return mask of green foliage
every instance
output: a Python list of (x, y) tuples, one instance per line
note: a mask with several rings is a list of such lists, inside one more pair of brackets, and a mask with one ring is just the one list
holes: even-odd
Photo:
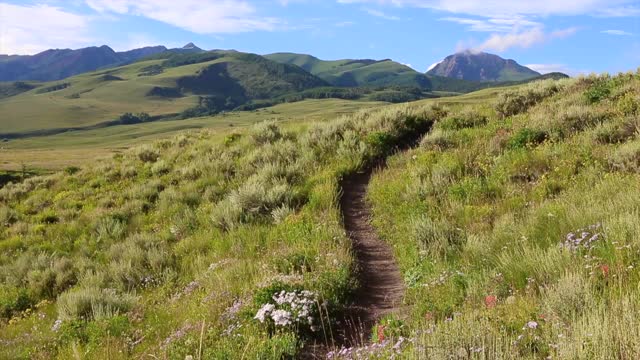
[(13, 314), (28, 309), (32, 304), (32, 299), (30, 298), (26, 289), (7, 285), (0, 285), (0, 317), (4, 319), (9, 319)]
[(548, 135), (544, 132), (539, 130), (535, 130), (524, 128), (520, 130), (510, 138), (506, 146), (510, 149), (516, 149), (528, 147), (537, 145), (542, 143), (548, 139)]
[[(552, 96), (541, 95), (534, 101), (527, 100), (528, 86), (513, 90), (501, 99), (521, 99), (489, 111), (482, 103), (471, 108), (486, 114), (487, 122), (480, 127), (450, 126), (445, 130), (442, 122), (436, 124), (436, 130), (424, 138), (421, 148), (389, 158), (387, 169), (375, 175), (369, 190), (369, 199), (373, 205), (373, 222), (379, 232), (393, 247), (408, 287), (404, 301), (412, 311), (406, 319), (406, 336), (417, 341), (400, 352), (403, 358), (446, 358), (462, 349), (472, 349), (470, 353), (459, 351), (460, 357), (513, 358), (553, 357), (562, 359), (624, 357), (635, 351), (638, 334), (621, 333), (614, 329), (633, 325), (640, 309), (635, 285), (638, 274), (636, 267), (639, 228), (635, 219), (640, 208), (637, 128), (631, 99), (637, 98), (639, 79), (636, 74), (621, 74), (614, 77), (604, 76), (559, 82), (561, 91)], [(611, 93), (590, 104), (585, 104), (584, 91), (600, 81), (606, 83)], [(532, 84), (531, 93), (545, 94), (544, 89)], [(513, 104), (513, 112), (500, 112)]]
[(471, 128), (485, 125), (487, 122), (487, 117), (481, 114), (474, 110), (470, 109), (466, 109), (451, 115), (443, 120), (439, 124), (439, 128), (446, 130), (458, 130), (466, 128)]
[(562, 84), (551, 80), (546, 80), (532, 83), (515, 91), (502, 93), (495, 107), (496, 112), (503, 118), (519, 114), (524, 112), (541, 101), (558, 93), (563, 89)]
[(98, 320), (113, 317), (126, 312), (132, 308), (136, 301), (136, 297), (132, 295), (124, 293), (119, 293), (115, 290), (111, 289), (84, 288), (82, 289), (75, 289), (64, 293), (58, 298), (57, 303), (58, 313), (61, 320), (79, 320), (77, 319), (90, 320), (94, 319)]
[(144, 113), (131, 114), (133, 113), (126, 113), (122, 115), (118, 118), (118, 122), (121, 124), (126, 125), (142, 123), (147, 122), (151, 120), (151, 118), (149, 114), (142, 112)]
[(61, 83), (41, 88), (39, 88), (36, 92), (37, 94), (41, 94), (53, 92), (65, 89), (71, 85), (70, 83), (66, 82), (65, 83)]
[(64, 169), (64, 171), (69, 175), (73, 175), (80, 171), (81, 170), (79, 167), (75, 166), (69, 166)]
[(612, 83), (606, 79), (598, 79), (585, 91), (584, 95), (586, 99), (589, 104), (593, 104), (601, 101), (609, 96), (611, 92), (611, 87)]

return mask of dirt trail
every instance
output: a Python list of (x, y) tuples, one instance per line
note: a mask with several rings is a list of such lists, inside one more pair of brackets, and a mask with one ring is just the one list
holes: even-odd
[(370, 222), (371, 216), (370, 206), (366, 201), (367, 189), (374, 169), (372, 168), (364, 172), (352, 174), (343, 180), (342, 187), (341, 207), (344, 219), (344, 226), (353, 243), (353, 248), (358, 268), (358, 277), (361, 287), (354, 297), (354, 301), (348, 312), (349, 316), (338, 330), (339, 341), (347, 346), (355, 346), (366, 344), (369, 340), (371, 329), (380, 318), (392, 313), (399, 314), (404, 294), (404, 282), (395, 259), (392, 248), (379, 238)]

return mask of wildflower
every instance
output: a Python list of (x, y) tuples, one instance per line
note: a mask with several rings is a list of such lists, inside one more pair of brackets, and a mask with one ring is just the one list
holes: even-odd
[(433, 320), (434, 317), (432, 312), (431, 311), (427, 311), (425, 315), (425, 319), (428, 321)]
[(272, 314), (272, 319), (273, 319), (276, 326), (287, 326), (292, 324), (291, 317), (291, 313), (285, 310), (274, 310)]
[(609, 273), (609, 266), (605, 264), (604, 264), (600, 266), (600, 268), (604, 277), (607, 277)]
[(52, 331), (57, 332), (61, 328), (62, 324), (62, 320), (58, 319), (54, 322), (54, 323), (51, 329)]
[(538, 323), (535, 321), (529, 321), (526, 325), (527, 328), (532, 329), (536, 329), (538, 327)]
[(385, 325), (380, 325), (377, 329), (377, 334), (378, 342), (381, 343), (385, 340), (385, 336), (384, 331), (386, 327)]
[(258, 311), (255, 317), (253, 318), (259, 320), (263, 324), (267, 316), (271, 314), (271, 312), (275, 310), (275, 306), (272, 304), (264, 304)]
[(494, 295), (489, 295), (484, 298), (485, 305), (486, 307), (490, 309), (494, 308), (497, 304), (497, 297)]

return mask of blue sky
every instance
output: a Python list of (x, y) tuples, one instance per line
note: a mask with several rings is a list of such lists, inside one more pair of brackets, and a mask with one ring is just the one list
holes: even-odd
[(160, 44), (175, 48), (191, 41), (206, 49), (234, 49), (262, 54), (281, 51), (308, 53), (323, 59), (354, 58), (391, 58), (423, 71), (449, 54), (466, 49), (495, 53), (542, 71), (563, 71), (572, 74), (591, 72), (636, 70), (640, 65), (640, 1), (616, 0), (545, 0), (529, 1), (489, 0), (479, 1), (461, 0), (204, 0), (0, 0), (0, 54), (32, 54), (50, 48), (73, 48), (105, 44), (119, 50)]

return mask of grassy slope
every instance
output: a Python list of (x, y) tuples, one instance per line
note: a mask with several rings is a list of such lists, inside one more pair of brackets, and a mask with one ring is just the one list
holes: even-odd
[[(292, 358), (298, 352), (301, 341), (311, 336), (322, 342), (331, 337), (329, 318), (333, 318), (354, 288), (349, 243), (340, 225), (337, 204), (337, 186), (341, 173), (354, 171), (365, 161), (384, 152), (389, 145), (433, 117), (429, 108), (398, 106), (379, 111), (363, 112), (324, 123), (302, 126), (295, 124), (282, 128), (271, 122), (223, 133), (207, 131), (192, 132), (132, 149), (112, 159), (45, 177), (38, 177), (0, 189), (0, 329), (0, 358), (28, 358), (67, 359), (78, 355), (96, 360), (152, 357), (184, 359), (186, 355), (210, 359), (271, 359)], [(308, 326), (306, 315), (298, 326), (277, 326), (272, 322), (262, 323), (253, 318), (264, 303), (274, 303), (273, 294), (296, 289), (311, 290), (319, 300), (309, 309), (315, 331)]]
[(81, 166), (98, 158), (102, 158), (133, 145), (173, 136), (178, 132), (205, 128), (223, 132), (235, 127), (241, 127), (269, 119), (293, 123), (313, 121), (322, 121), (349, 114), (361, 109), (378, 107), (387, 103), (343, 100), (337, 99), (324, 99), (322, 100), (307, 100), (299, 102), (282, 104), (250, 112), (235, 112), (209, 117), (170, 121), (161, 121), (141, 124), (116, 126), (88, 131), (75, 131), (52, 136), (35, 137), (10, 141), (0, 144), (0, 169), (9, 170), (19, 170), (24, 164), (30, 168), (52, 170), (61, 169), (69, 165)]
[[(162, 65), (165, 60), (149, 60), (105, 71), (84, 74), (57, 82), (44, 84), (37, 89), (0, 100), (0, 112), (4, 115), (2, 121), (2, 133), (10, 133), (57, 128), (87, 126), (115, 119), (126, 112), (138, 113), (145, 112), (154, 115), (178, 113), (197, 104), (199, 97), (192, 95), (221, 95), (223, 100), (230, 95), (241, 103), (250, 99), (275, 97), (290, 92), (326, 85), (323, 81), (295, 67), (272, 62), (256, 55), (226, 52), (204, 54), (218, 57), (212, 60), (192, 64), (164, 67), (162, 72), (148, 76), (138, 76), (150, 67)], [(174, 89), (181, 97), (147, 96), (154, 87)], [(57, 84), (69, 84), (64, 89), (48, 92), (42, 91)], [(178, 55), (168, 61), (176, 62), (191, 55)], [(217, 68), (205, 75), (200, 71), (213, 66)], [(179, 87), (185, 89), (181, 95)]]
[[(450, 105), (450, 116), (439, 122), (417, 150), (391, 158), (388, 169), (376, 175), (369, 195), (374, 208), (374, 222), (379, 231), (394, 247), (409, 289), (406, 301), (412, 312), (400, 333), (415, 340), (402, 354), (408, 358), (446, 358), (451, 354), (470, 354), (475, 358), (551, 358), (571, 359), (636, 358), (640, 352), (640, 294), (638, 289), (640, 252), (638, 217), (640, 212), (640, 122), (640, 74), (563, 81), (557, 94), (552, 83), (533, 83), (498, 101)], [(573, 248), (561, 247), (568, 237), (594, 239), (590, 245)]]
[[(309, 55), (288, 53), (277, 53), (264, 56), (270, 59), (279, 62), (297, 65), (317, 76), (337, 86), (386, 86), (390, 85), (411, 86), (428, 87), (428, 80), (424, 75), (406, 66), (393, 61), (378, 61), (374, 62), (370, 61), (350, 60), (351, 59), (328, 61), (320, 60)], [(352, 84), (347, 84), (346, 81), (352, 81)]]
[[(155, 115), (179, 112), (196, 103), (196, 97), (187, 97), (176, 99), (150, 98), (145, 96), (149, 90), (155, 86), (173, 86), (177, 78), (194, 73), (206, 64), (191, 65), (171, 69), (155, 76), (137, 76), (141, 69), (148, 66), (162, 63), (157, 60), (138, 63), (110, 70), (109, 74), (119, 77), (126, 81), (101, 81), (102, 72), (84, 74), (57, 82), (44, 84), (39, 88), (0, 101), (0, 111), (3, 115), (2, 123), (4, 132), (13, 132), (90, 125), (114, 119), (126, 112), (145, 112)], [(40, 88), (69, 82), (71, 86), (61, 90), (45, 93), (38, 93)], [(72, 98), (72, 94), (79, 94), (79, 98)]]

